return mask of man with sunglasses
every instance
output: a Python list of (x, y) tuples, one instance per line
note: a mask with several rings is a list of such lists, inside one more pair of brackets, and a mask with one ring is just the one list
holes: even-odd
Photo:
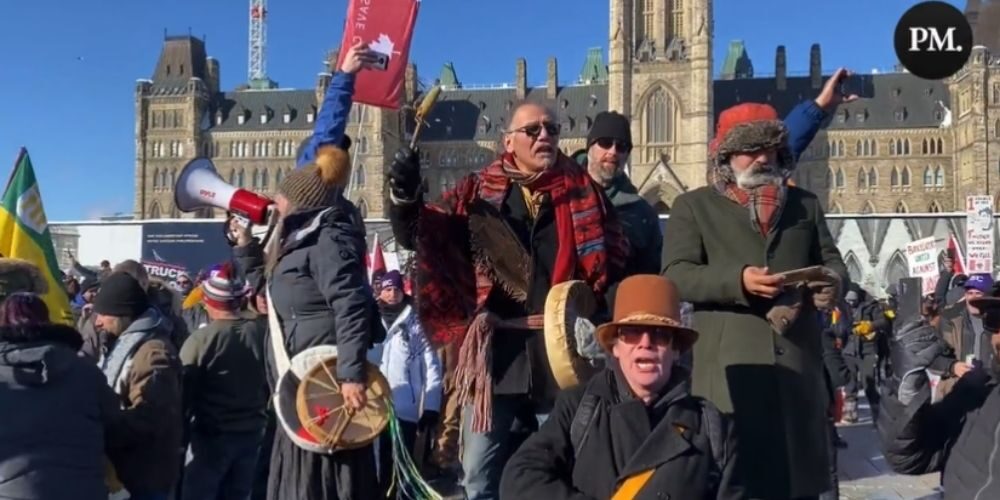
[(462, 437), (466, 496), (473, 500), (498, 497), (501, 470), (513, 450), (511, 430), (515, 423), (537, 430), (536, 418), (524, 419), (525, 414), (543, 417), (551, 410), (558, 388), (546, 357), (542, 328), (545, 300), (552, 286), (570, 280), (584, 280), (599, 298), (623, 276), (628, 247), (609, 201), (580, 165), (561, 153), (558, 147), (560, 128), (553, 112), (540, 104), (525, 103), (515, 106), (503, 136), (503, 151), (494, 162), (462, 180), (435, 203), (423, 202), (419, 153), (406, 147), (398, 151), (388, 173), (390, 200), (388, 215), (398, 244), (416, 252), (415, 281), (419, 317), (435, 347), (453, 342), (460, 346), (455, 375), (458, 402), (465, 407)]
[(589, 381), (562, 392), (548, 421), (517, 450), (504, 471), (501, 499), (629, 498), (634, 499), (670, 498), (683, 499), (744, 499), (736, 467), (736, 445), (729, 422), (712, 403), (691, 395), (688, 371), (677, 364), (678, 358), (695, 344), (699, 333), (683, 326), (677, 287), (660, 275), (636, 275), (621, 281), (612, 321), (597, 328), (596, 339), (612, 361)]
[(598, 113), (587, 138), (586, 167), (592, 179), (602, 187), (615, 208), (629, 242), (631, 251), (628, 268), (628, 273), (660, 273), (663, 238), (657, 213), (649, 203), (641, 197), (624, 169), (632, 149), (632, 139), (629, 120), (625, 115), (612, 111)]

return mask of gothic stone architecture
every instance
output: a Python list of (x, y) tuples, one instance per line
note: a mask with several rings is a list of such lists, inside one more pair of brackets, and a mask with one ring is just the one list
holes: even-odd
[[(712, 78), (712, 0), (610, 0), (609, 57), (605, 62), (601, 49), (591, 49), (575, 84), (561, 84), (555, 59), (548, 61), (544, 87), (529, 86), (527, 61), (516, 60), (513, 83), (489, 88), (462, 86), (453, 65), (447, 64), (434, 81), (445, 89), (421, 137), (427, 189), (432, 196), (455, 184), (461, 176), (484, 165), (494, 155), (511, 106), (521, 98), (547, 103), (558, 112), (563, 131), (561, 146), (568, 155), (579, 151), (596, 114), (609, 108), (630, 114), (635, 144), (629, 171), (643, 196), (665, 214), (678, 194), (704, 183), (707, 149), (718, 113), (739, 102), (768, 102), (784, 114), (802, 100), (814, 98), (824, 81), (819, 46), (811, 47), (808, 75), (789, 75), (783, 46), (777, 49), (773, 77), (754, 77), (754, 66), (741, 42), (732, 42), (719, 79)], [(968, 65), (951, 80), (930, 83), (903, 72), (867, 75), (862, 80), (872, 97), (839, 107), (800, 161), (795, 182), (822, 195), (832, 213), (961, 212), (966, 194), (1000, 192), (1000, 2), (970, 0), (966, 11), (975, 28), (977, 46)], [(310, 134), (318, 106), (331, 77), (321, 72), (313, 90), (245, 89), (222, 91), (219, 87), (220, 62), (208, 57), (202, 40), (188, 36), (167, 38), (151, 80), (139, 80), (136, 89), (136, 218), (179, 217), (172, 191), (176, 174), (189, 159), (200, 155), (212, 158), (222, 175), (234, 184), (269, 194), (292, 167), (300, 143)], [(347, 131), (355, 140), (356, 167), (350, 195), (369, 218), (383, 213), (382, 170), (395, 149), (413, 130), (412, 106), (404, 105), (400, 113), (356, 105)], [(416, 102), (425, 88), (412, 64), (406, 72), (406, 103)], [(210, 210), (184, 216), (222, 216)]]

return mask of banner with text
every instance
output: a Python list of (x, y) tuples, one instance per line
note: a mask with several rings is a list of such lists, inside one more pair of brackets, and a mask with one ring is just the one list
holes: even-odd
[(349, 0), (343, 38), (338, 56), (337, 68), (343, 64), (349, 48), (360, 42), (367, 44), (368, 48), (382, 55), (380, 68), (363, 70), (358, 73), (353, 96), (353, 102), (391, 109), (400, 109), (405, 83), (405, 74), (408, 63), (411, 42), (420, 2), (416, 0)]
[(925, 296), (934, 292), (939, 276), (937, 243), (935, 237), (928, 237), (908, 243), (905, 248), (905, 251), (909, 266), (909, 277), (922, 278), (922, 294)]
[(966, 260), (965, 265), (968, 274), (985, 273), (993, 274), (994, 223), (993, 212), (993, 197), (986, 195), (966, 196)]
[(142, 261), (151, 279), (160, 279), (176, 289), (176, 280), (180, 273), (187, 273), (194, 282), (198, 273), (214, 265), (231, 259), (231, 249), (223, 235), (223, 222), (192, 222), (148, 223), (143, 225), (142, 248)]

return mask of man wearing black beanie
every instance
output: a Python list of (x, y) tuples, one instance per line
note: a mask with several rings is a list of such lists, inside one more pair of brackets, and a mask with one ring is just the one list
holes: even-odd
[(657, 214), (650, 204), (641, 197), (624, 169), (632, 149), (632, 140), (629, 119), (618, 112), (599, 112), (587, 137), (586, 166), (592, 179), (603, 187), (606, 194), (615, 207), (631, 249), (628, 268), (629, 274), (659, 274), (661, 270), (661, 258), (663, 239)]
[(162, 325), (164, 318), (149, 302), (146, 292), (137, 280), (125, 272), (115, 272), (104, 280), (94, 301), (95, 327), (109, 343), (98, 363), (110, 387), (120, 396), (123, 412), (119, 426), (123, 434), (133, 438), (127, 443), (110, 443), (108, 453), (119, 479), (133, 499), (166, 498), (175, 486), (179, 475), (179, 453), (182, 443), (180, 365), (176, 350)]

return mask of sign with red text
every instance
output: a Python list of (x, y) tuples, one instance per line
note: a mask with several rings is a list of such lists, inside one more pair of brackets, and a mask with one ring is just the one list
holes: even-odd
[(410, 47), (420, 2), (416, 0), (350, 0), (345, 25), (344, 35), (338, 56), (337, 67), (342, 64), (349, 48), (359, 42), (365, 42), (370, 49), (383, 55), (384, 69), (365, 69), (358, 73), (352, 101), (383, 108), (396, 109), (400, 107), (405, 85), (405, 74), (408, 63)]
[(966, 224), (966, 255), (965, 270), (967, 274), (986, 273), (993, 274), (994, 223), (993, 210), (993, 196), (976, 195), (967, 197), (966, 204), (967, 219)]
[(937, 282), (939, 276), (937, 243), (935, 237), (928, 237), (908, 243), (905, 248), (906, 255), (909, 266), (909, 273), (910, 277), (922, 279), (922, 295), (925, 296), (934, 292)]

